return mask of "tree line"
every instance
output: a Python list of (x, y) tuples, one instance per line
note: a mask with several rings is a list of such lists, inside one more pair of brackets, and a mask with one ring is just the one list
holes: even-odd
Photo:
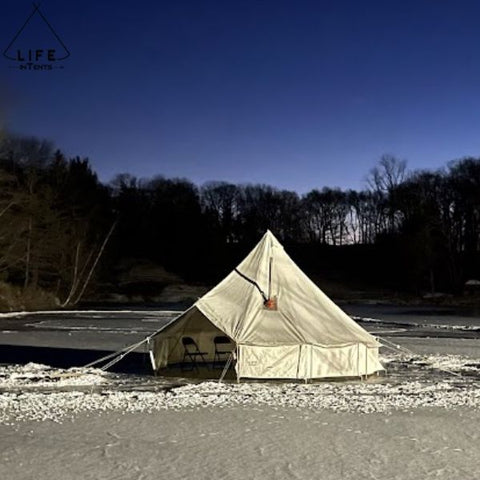
[(67, 158), (47, 140), (8, 134), (0, 138), (0, 280), (31, 289), (42, 288), (53, 292), (64, 305), (75, 303), (102, 283), (114, 286), (115, 268), (123, 259), (142, 259), (161, 265), (189, 282), (215, 283), (248, 252), (268, 228), (284, 243), (303, 269), (314, 275), (331, 275), (341, 281), (354, 279), (396, 290), (420, 293), (428, 290), (460, 292), (465, 279), (480, 277), (480, 158), (463, 158), (435, 171), (408, 171), (406, 162), (390, 155), (384, 155), (366, 177), (366, 188), (360, 191), (326, 187), (315, 189), (303, 195), (264, 184), (234, 184), (226, 182), (211, 182), (198, 186), (186, 179), (157, 177), (141, 179), (128, 174), (119, 174), (108, 184), (102, 184), (86, 158)]

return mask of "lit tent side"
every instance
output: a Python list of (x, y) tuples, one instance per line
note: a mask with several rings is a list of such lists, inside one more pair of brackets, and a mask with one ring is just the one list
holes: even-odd
[(214, 337), (227, 336), (233, 341), (236, 361), (235, 366), (237, 378), (282, 379), (307, 379), (338, 377), (360, 377), (384, 370), (378, 358), (379, 344), (375, 338), (357, 324), (323, 293), (301, 270), (287, 254), (282, 246), (271, 232), (267, 231), (255, 248), (229, 275), (180, 316), (160, 330), (150, 341), (150, 355), (153, 367), (156, 371), (170, 364), (180, 363), (184, 355), (183, 337), (192, 337), (201, 351), (206, 352), (207, 361), (214, 361)]

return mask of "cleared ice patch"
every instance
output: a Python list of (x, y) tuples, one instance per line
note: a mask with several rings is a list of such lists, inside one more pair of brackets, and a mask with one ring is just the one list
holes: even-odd
[(118, 314), (131, 314), (147, 316), (169, 315), (173, 316), (181, 314), (183, 311), (171, 310), (94, 310), (53, 310), (49, 311), (26, 311), (6, 312), (0, 313), (0, 318), (12, 318), (28, 316), (75, 315), (88, 315), (89, 317), (102, 318)]
[[(74, 332), (80, 331), (81, 332), (94, 332), (113, 333), (117, 333), (138, 334), (148, 332), (151, 330), (149, 329), (134, 329), (126, 327), (108, 327), (89, 325), (80, 326), (68, 325), (57, 325), (56, 323), (47, 321), (42, 321), (42, 322), (30, 324), (26, 324), (26, 326), (38, 329), (52, 330)], [(158, 319), (156, 323), (159, 323)]]

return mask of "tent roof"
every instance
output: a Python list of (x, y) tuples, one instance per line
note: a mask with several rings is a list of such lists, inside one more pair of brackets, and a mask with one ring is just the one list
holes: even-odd
[[(215, 287), (197, 301), (194, 306), (217, 327), (239, 344), (271, 346), (280, 345), (310, 344), (331, 347), (361, 343), (371, 346), (378, 346), (376, 339), (357, 324), (325, 295), (300, 269), (287, 254), (282, 246), (271, 232), (267, 231), (258, 244), (242, 262), (224, 279)], [(274, 310), (267, 309), (264, 305), (264, 297), (275, 297), (278, 309)]]

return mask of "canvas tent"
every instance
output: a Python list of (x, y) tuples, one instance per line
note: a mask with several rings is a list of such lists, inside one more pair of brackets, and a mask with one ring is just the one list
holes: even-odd
[(306, 379), (337, 377), (360, 377), (384, 370), (378, 359), (379, 344), (375, 338), (357, 324), (325, 295), (301, 270), (287, 254), (282, 246), (271, 232), (267, 231), (255, 248), (224, 280), (202, 297), (190, 308), (158, 332), (150, 341), (150, 355), (154, 370), (182, 361), (184, 353), (182, 338), (187, 336), (195, 339), (201, 351), (207, 352), (207, 361), (212, 361), (214, 354), (214, 337), (222, 335), (231, 338), (235, 357), (235, 367), (238, 378), (253, 378)]

